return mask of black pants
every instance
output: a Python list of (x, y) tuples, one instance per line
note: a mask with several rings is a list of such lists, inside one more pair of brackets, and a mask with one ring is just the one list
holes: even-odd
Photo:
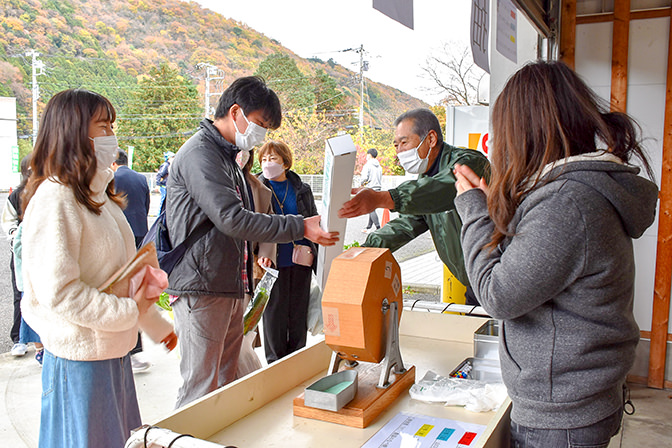
[(21, 310), (20, 306), (21, 296), (21, 292), (17, 288), (15, 276), (14, 261), (14, 255), (12, 254), (10, 261), (10, 270), (11, 280), (13, 291), (13, 321), (12, 326), (10, 332), (10, 336), (13, 342), (14, 343), (18, 343), (20, 339)]
[(479, 306), (480, 304), (471, 286), (467, 286), (466, 288), (465, 297), (465, 303), (466, 305), (470, 305)]
[(295, 266), (279, 269), (279, 275), (273, 287), (269, 301), (263, 315), (263, 331), (266, 359), (269, 364), (305, 346), (307, 337), (307, 315), (312, 271), (310, 267), (295, 265)]
[[(140, 332), (138, 332), (138, 335), (136, 345), (130, 352), (131, 355), (134, 355), (143, 351), (142, 341)], [(144, 236), (135, 236), (135, 238), (136, 248), (139, 249), (142, 242), (144, 238)]]
[(141, 334), (139, 331), (138, 334), (136, 345), (130, 352), (131, 355), (134, 355), (138, 353), (143, 351), (142, 343)]

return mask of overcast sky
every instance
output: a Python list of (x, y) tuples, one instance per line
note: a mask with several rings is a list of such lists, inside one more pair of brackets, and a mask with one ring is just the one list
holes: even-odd
[(414, 31), (371, 8), (373, 0), (195, 0), (200, 4), (227, 17), (246, 24), (270, 38), (275, 39), (302, 58), (317, 57), (325, 61), (331, 58), (353, 71), (359, 71), (359, 57), (357, 53), (340, 51), (350, 48), (357, 48), (363, 44), (366, 52), (365, 60), (369, 60), (369, 71), (364, 75), (368, 78), (392, 86), (433, 104), (439, 99), (421, 88), (433, 86), (429, 80), (421, 78), (421, 67), (429, 54), (441, 47), (442, 42), (460, 42), (468, 46), (471, 0), (414, 0)]

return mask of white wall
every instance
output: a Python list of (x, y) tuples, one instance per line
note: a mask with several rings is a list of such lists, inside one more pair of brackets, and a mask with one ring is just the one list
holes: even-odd
[(4, 190), (17, 185), (20, 177), (18, 173), (12, 171), (12, 158), (13, 148), (18, 148), (17, 143), (16, 118), (16, 99), (8, 97), (0, 97), (0, 189)]
[[(657, 183), (659, 183), (662, 164), (662, 147), (667, 68), (667, 50), (669, 21), (668, 17), (652, 19), (631, 21), (630, 30), (630, 42), (628, 68), (628, 87), (627, 112), (639, 122), (645, 139), (644, 144), (653, 165)], [(610, 98), (612, 38), (612, 23), (577, 25), (576, 58), (576, 70), (593, 89), (607, 102)], [(655, 270), (656, 247), (658, 224), (657, 219), (655, 224), (646, 231), (643, 237), (635, 241), (637, 268), (635, 315), (640, 328), (647, 331), (651, 329), (652, 302)]]
[(496, 98), (503, 88), (508, 78), (527, 62), (536, 60), (538, 52), (538, 42), (536, 30), (526, 18), (523, 13), (519, 11), (517, 15), (517, 62), (514, 63), (496, 51), (497, 25), (497, 0), (492, 0), (490, 4), (491, 11), (490, 34), (490, 66), (491, 70), (490, 77), (490, 105), (494, 104)]
[[(642, 129), (644, 144), (655, 172), (656, 182), (660, 185), (660, 175), (662, 168), (662, 145), (664, 129), (664, 116), (666, 89), (669, 18), (657, 18), (631, 21), (628, 69), (628, 86), (627, 113), (637, 120)], [(575, 69), (599, 95), (608, 102), (610, 97), (612, 40), (612, 23), (607, 23), (577, 25), (576, 41)], [(634, 245), (637, 269), (636, 278), (635, 303), (635, 317), (641, 330), (650, 331), (652, 310), (658, 224), (657, 220)], [(638, 350), (638, 357), (633, 373), (642, 376), (648, 376), (648, 341), (642, 341)], [(671, 376), (672, 370), (668, 365), (667, 378)]]

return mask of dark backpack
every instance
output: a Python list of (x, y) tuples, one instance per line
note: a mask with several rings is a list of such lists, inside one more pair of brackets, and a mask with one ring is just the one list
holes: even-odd
[(146, 234), (141, 244), (141, 247), (153, 241), (156, 247), (157, 256), (160, 268), (168, 274), (170, 274), (176, 265), (183, 257), (187, 249), (210, 230), (214, 225), (209, 219), (201, 224), (182, 242), (176, 246), (172, 247), (168, 233), (166, 218), (165, 199), (161, 206), (159, 215)]

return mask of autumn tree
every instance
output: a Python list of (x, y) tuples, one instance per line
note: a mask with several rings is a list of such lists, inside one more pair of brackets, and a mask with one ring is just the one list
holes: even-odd
[(196, 87), (191, 80), (181, 75), (178, 70), (165, 64), (149, 69), (149, 75), (141, 78), (138, 88), (132, 96), (127, 107), (120, 111), (118, 117), (118, 133), (121, 147), (134, 146), (134, 168), (139, 171), (155, 171), (163, 161), (163, 154), (167, 151), (176, 152), (188, 137), (196, 131), (202, 115), (202, 108)]
[(117, 109), (123, 109), (127, 102), (131, 91), (135, 90), (137, 83), (136, 79), (119, 68), (115, 61), (107, 59), (93, 58), (67, 57), (58, 56), (45, 58), (46, 70), (40, 81), (40, 87), (45, 104), (51, 96), (63, 90), (71, 88), (84, 88), (100, 94), (108, 98)]
[(312, 82), (314, 90), (317, 111), (322, 112), (327, 112), (335, 110), (343, 104), (345, 99), (342, 91), (337, 86), (336, 80), (330, 76), (322, 69), (317, 69)]
[(432, 81), (434, 86), (425, 90), (441, 95), (443, 103), (450, 105), (472, 105), (477, 104), (478, 90), (479, 83), (486, 73), (473, 62), (470, 50), (462, 44), (450, 43), (444, 43), (441, 49), (429, 56), (422, 68), (425, 77)]
[(259, 64), (255, 74), (263, 77), (269, 86), (277, 93), (282, 105), (283, 111), (289, 111), (306, 108), (310, 109), (314, 108), (316, 97), (309, 77), (302, 73), (294, 60), (286, 54), (275, 53), (270, 55)]
[(381, 166), (384, 175), (404, 175), (404, 171), (398, 161), (393, 143), (394, 137), (394, 131), (391, 127), (383, 129), (366, 125), (361, 132), (353, 132), (351, 135), (357, 149), (357, 157), (355, 169), (355, 173), (360, 174), (362, 168), (366, 161), (366, 154), (369, 149), (374, 148), (378, 151), (378, 155), (377, 159)]
[(446, 125), (447, 125), (446, 120), (446, 110), (445, 106), (441, 105), (430, 106), (430, 109), (434, 114), (437, 118), (444, 133), (444, 139), (447, 132)]
[(302, 110), (296, 110), (284, 116), (282, 126), (278, 129), (268, 133), (271, 139), (283, 141), (289, 146), (293, 153), (294, 159), (293, 170), (300, 174), (318, 174), (323, 172), (325, 140), (338, 134), (339, 125), (336, 121), (314, 111)]
[(289, 56), (276, 53), (269, 56), (261, 62), (255, 74), (262, 76), (270, 87), (278, 94), (283, 108), (283, 122), (281, 128), (270, 133), (268, 137), (286, 142), (294, 154), (294, 170), (300, 174), (314, 174), (323, 172), (325, 139), (335, 136), (339, 130), (345, 127), (343, 118), (338, 113), (334, 113), (343, 102), (344, 98), (334, 79), (322, 69), (317, 69), (313, 76), (307, 76), (299, 69), (295, 61)]

